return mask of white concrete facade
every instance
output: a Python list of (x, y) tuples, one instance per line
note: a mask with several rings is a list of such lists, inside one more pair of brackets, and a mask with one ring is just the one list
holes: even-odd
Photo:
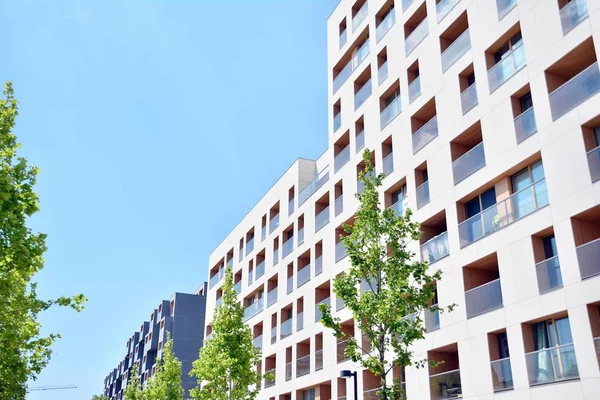
[[(210, 256), (206, 330), (208, 334), (221, 283), (220, 272), (229, 259), (240, 284), (240, 299), (249, 310), (247, 322), (262, 346), (262, 372), (275, 368), (276, 383), (263, 386), (259, 399), (353, 399), (351, 382), (338, 379), (340, 369), (358, 370), (358, 399), (376, 398), (362, 393), (373, 388), (370, 377), (349, 361), (338, 360), (336, 338), (315, 319), (315, 304), (328, 296), (334, 312), (344, 321), (352, 319), (347, 309), (337, 310), (332, 284), (335, 276), (349, 267), (349, 259), (335, 260), (340, 225), (351, 218), (356, 207), (357, 171), (362, 159), (357, 135), (362, 128), (366, 147), (374, 151), (377, 172), (386, 171), (381, 199), (389, 207), (395, 200), (392, 194), (405, 184), (406, 199), (399, 201), (413, 210), (415, 219), (424, 224), (424, 239), (412, 246), (418, 257), (425, 249), (434, 269), (441, 269), (444, 274), (437, 287), (439, 305), (458, 304), (455, 312), (439, 315), (439, 322), (414, 349), (419, 356), (447, 360), (438, 370), (407, 368), (404, 379), (408, 399), (468, 398), (473, 399), (600, 399), (600, 176), (600, 106), (600, 75), (596, 58), (600, 51), (600, 0), (443, 0), (436, 5), (435, 0), (341, 0), (328, 20), (329, 148), (317, 161), (298, 159)], [(385, 101), (398, 86), (401, 111), (391, 120)], [(452, 382), (440, 383), (430, 376), (455, 370)], [(356, 64), (343, 83), (343, 65), (354, 58)], [(284, 255), (284, 245), (291, 229), (293, 249)], [(435, 115), (438, 127), (417, 130)], [(471, 99), (474, 91), (478, 100), (469, 109), (460, 102)], [(429, 142), (414, 142), (425, 132), (431, 133)], [(359, 88), (370, 78), (371, 94)], [(406, 37), (414, 49), (406, 56)], [(420, 95), (408, 100), (419, 84)], [(492, 365), (503, 365), (494, 376)], [(499, 380), (498, 372), (513, 377)], [(504, 337), (509, 345), (498, 350)], [(394, 17), (384, 18), (392, 6)], [(357, 53), (365, 38), (369, 44)], [(425, 185), (429, 194), (427, 202), (423, 196)], [(483, 194), (476, 206), (471, 200)], [(250, 299), (262, 299), (250, 307)], [(287, 291), (290, 275), (293, 290)], [(306, 263), (311, 270), (306, 281)], [(275, 326), (276, 340), (270, 339)]]

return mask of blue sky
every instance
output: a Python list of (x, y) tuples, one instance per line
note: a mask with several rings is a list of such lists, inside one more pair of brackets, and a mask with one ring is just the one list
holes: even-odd
[(0, 3), (0, 80), (12, 80), (21, 106), (16, 132), (23, 145), (22, 154), (41, 169), (37, 188), (43, 210), (30, 221), (35, 229), (49, 234), (45, 270), (38, 276), (40, 296), (49, 298), (83, 292), (90, 300), (82, 314), (56, 309), (43, 315), (44, 331), (62, 333), (51, 362), (34, 385), (76, 384), (78, 390), (31, 393), (28, 399), (86, 400), (102, 389), (104, 375), (122, 358), (126, 339), (159, 302), (176, 291), (193, 291), (207, 276), (207, 256), (297, 157), (317, 158), (325, 149), (327, 137), (326, 54), (326, 20), (336, 0), (157, 1), (7, 0)]

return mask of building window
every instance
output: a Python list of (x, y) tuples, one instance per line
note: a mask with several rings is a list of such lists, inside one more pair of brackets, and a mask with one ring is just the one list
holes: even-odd
[(522, 43), (522, 38), (520, 30), (504, 45), (498, 50), (494, 54), (494, 60), (496, 64), (506, 57), (510, 56), (513, 49), (517, 47)]

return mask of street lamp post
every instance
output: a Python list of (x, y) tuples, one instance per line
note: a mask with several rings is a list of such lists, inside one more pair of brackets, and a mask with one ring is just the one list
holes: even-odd
[(354, 385), (353, 383), (354, 391), (354, 396), (353, 400), (358, 400), (357, 378), (357, 372), (355, 371), (353, 372), (349, 370), (342, 370), (340, 373), (340, 377), (345, 379), (350, 378), (355, 378), (353, 379)]

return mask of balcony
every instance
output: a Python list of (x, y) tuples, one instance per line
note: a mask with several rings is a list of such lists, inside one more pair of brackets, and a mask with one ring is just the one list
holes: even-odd
[(293, 330), (292, 323), (292, 318), (290, 318), (282, 323), (280, 329), (280, 340), (281, 340), (291, 335)]
[(600, 367), (600, 337), (598, 337), (594, 339), (594, 345), (599, 367)]
[(488, 78), (490, 93), (494, 91), (526, 65), (525, 52), (522, 42), (518, 47), (515, 48), (496, 64), (488, 71)]
[(363, 400), (379, 400), (380, 398), (380, 394), (382, 387), (366, 390), (363, 393)]
[(317, 350), (315, 353), (315, 370), (317, 371), (323, 369), (323, 350)]
[(353, 16), (352, 21), (352, 28), (353, 32), (355, 32), (368, 15), (368, 2), (365, 2), (361, 7), (357, 13)]
[(447, 231), (441, 234), (427, 241), (427, 242), (420, 246), (421, 252), (421, 259), (431, 264), (449, 255), (449, 247), (448, 242)]
[(339, 341), (337, 344), (337, 363), (340, 363), (345, 361), (349, 359), (348, 358), (345, 353), (345, 351), (347, 340), (342, 340), (344, 341)]
[(424, 321), (425, 327), (427, 332), (431, 332), (439, 329), (440, 327), (440, 315), (439, 310), (432, 311), (428, 310), (425, 310), (424, 315)]
[(270, 219), (269, 224), (269, 233), (273, 233), (279, 226), (279, 213), (278, 213)]
[(411, 52), (427, 37), (428, 33), (428, 21), (426, 17), (409, 35), (405, 40), (405, 56), (408, 57)]
[(563, 33), (565, 35), (585, 19), (588, 17), (588, 13), (585, 0), (572, 0), (565, 5), (559, 12)]
[(545, 207), (548, 203), (548, 199), (545, 179), (541, 179), (532, 185), (513, 194), (506, 199), (488, 208), (459, 224), (459, 232), (460, 246), (462, 248), (511, 224), (541, 208)]
[(315, 220), (315, 233), (317, 232), (329, 223), (330, 218), (329, 207), (328, 205), (325, 209), (323, 209), (320, 213), (316, 215)]
[(503, 302), (501, 288), (500, 279), (495, 280), (469, 290), (465, 292), (467, 318), (471, 318), (498, 308), (503, 307)]
[(454, 183), (455, 185), (462, 181), (486, 165), (486, 163), (483, 142), (480, 143), (461, 156), (453, 162), (453, 167)]
[[(447, 48), (445, 50), (441, 55), (443, 72), (445, 72), (461, 58), (471, 47), (469, 32), (469, 29), (467, 29)], [(459, 0), (449, 0), (449, 2), (457, 1)], [(439, 5), (444, 1), (438, 3), (438, 7)]]
[(274, 368), (266, 372), (267, 377), (271, 376), (271, 379), (267, 378), (264, 379), (264, 387), (267, 388), (274, 386), (276, 381), (276, 369)]
[(430, 376), (429, 380), (430, 384), (430, 400), (440, 400), (462, 398), (462, 391), (460, 374), (460, 370), (458, 369), (451, 371)]
[(297, 237), (298, 235), (297, 242), (297, 247), (298, 247), (304, 243), (304, 227), (298, 229), (298, 232)]
[(304, 326), (303, 323), (304, 319), (303, 318), (303, 312), (301, 312), (297, 314), (297, 324), (296, 322), (297, 328), (296, 326), (298, 332), (302, 330)]
[(536, 264), (536, 272), (539, 290), (540, 294), (546, 293), (555, 289), (561, 288), (563, 285), (560, 265), (558, 255)]
[(234, 284), (234, 290), (238, 296), (241, 292), (241, 289), (242, 283), (243, 282), (239, 281), (238, 282)]
[(248, 274), (248, 286), (250, 286), (254, 281), (254, 275), (252, 270), (250, 270)]
[(335, 258), (336, 262), (338, 262), (342, 259), (346, 257), (347, 255), (346, 249), (342, 241), (335, 244)]
[(342, 86), (351, 75), (354, 70), (359, 67), (363, 60), (367, 57), (370, 52), (370, 47), (369, 40), (366, 40), (357, 51), (351, 60), (347, 63), (333, 80), (333, 89), (334, 95), (341, 86)]
[(293, 284), (293, 276), (289, 276), (287, 280), (287, 294), (291, 294), (289, 293), (293, 292), (294, 285)]
[(283, 248), (282, 259), (284, 258), (292, 252), (294, 248), (294, 240), (293, 236), (284, 242), (282, 248)]
[(288, 216), (291, 216), (294, 212), (295, 207), (294, 206), (294, 198), (293, 198), (288, 201)]
[(501, 19), (506, 15), (516, 6), (517, 2), (517, 0), (497, 0), (496, 4), (498, 13), (499, 20)]
[(240, 247), (239, 251), (239, 255), (238, 260), (240, 262), (243, 260), (244, 256), (244, 247), (242, 247), (244, 246)]
[(343, 211), (343, 195), (341, 195), (335, 199), (335, 215), (336, 217), (342, 213)]
[(261, 242), (265, 240), (267, 235), (267, 230), (266, 225), (265, 225), (261, 227)]
[(549, 96), (551, 112), (554, 121), (595, 94), (600, 90), (600, 73), (597, 62), (595, 62), (577, 75), (552, 92)]
[(265, 262), (264, 260), (259, 264), (257, 266), (255, 272), (255, 280), (257, 280), (264, 275), (265, 271)]
[(277, 302), (278, 294), (278, 289), (279, 288), (275, 287), (267, 293), (267, 307), (268, 307), (276, 303)]
[(380, 119), (380, 124), (382, 130), (384, 128), (401, 113), (402, 110), (400, 96), (399, 94), (382, 112), (381, 110)]
[(395, 202), (390, 208), (394, 210), (398, 216), (403, 216), (404, 214), (405, 208), (406, 196)]
[(378, 85), (381, 85), (388, 77), (388, 64), (386, 60), (379, 68), (378, 71)]
[(436, 5), (437, 15), (437, 19), (438, 23), (443, 20), (443, 19), (455, 6), (460, 0), (442, 0)]
[(386, 176), (393, 172), (394, 170), (393, 156), (393, 152), (390, 153), (390, 154), (383, 159), (382, 166), (382, 171)]
[(350, 147), (348, 144), (344, 149), (339, 152), (334, 158), (334, 173), (337, 173), (341, 168), (347, 164), (350, 159)]
[(273, 265), (277, 265), (279, 261), (279, 249), (277, 248), (273, 250)]
[(346, 307), (345, 304), (344, 300), (338, 297), (336, 299), (336, 311), (339, 311)]
[(496, 392), (513, 389), (513, 384), (512, 371), (509, 357), (503, 359), (497, 360), (491, 362), (491, 366), (493, 386), (494, 392)]
[(364, 147), (365, 145), (365, 134), (363, 129), (356, 137), (356, 153), (360, 152)]
[(464, 115), (478, 104), (478, 99), (477, 95), (476, 84), (474, 83), (466, 89), (461, 93), (461, 101), (462, 111), (463, 115)]
[(583, 279), (590, 278), (600, 274), (600, 239), (596, 239), (596, 240), (586, 243), (576, 248), (577, 255), (581, 277)]
[(299, 288), (310, 280), (311, 276), (311, 271), (310, 264), (309, 264), (304, 267), (298, 271), (297, 278), (297, 288)]
[(338, 113), (334, 115), (333, 124), (333, 131), (336, 132), (341, 126), (341, 112), (338, 112)]
[(296, 364), (296, 377), (298, 377), (309, 374), (310, 372), (310, 354), (305, 356), (304, 356), (297, 359)]
[(271, 328), (271, 344), (275, 344), (277, 341), (277, 326), (275, 326)]
[(215, 303), (215, 307), (217, 307), (221, 305), (223, 300), (223, 297), (220, 297), (216, 299)]
[(592, 182), (595, 182), (600, 179), (600, 146), (587, 153), (588, 164), (590, 172)]
[(323, 263), (322, 256), (320, 256), (315, 259), (315, 276), (321, 275), (323, 267)]
[(551, 383), (573, 379), (578, 379), (579, 375), (575, 352), (574, 348), (572, 344), (565, 344), (567, 345), (558, 346), (529, 353), (525, 355), (530, 386)]
[(409, 104), (410, 104), (419, 97), (421, 93), (420, 76), (418, 76), (409, 84), (408, 88), (408, 92)]
[(315, 305), (315, 322), (319, 322), (321, 320), (322, 316), (322, 314), (319, 308), (319, 306), (322, 304), (326, 304), (328, 307), (330, 304), (330, 298), (327, 298), (323, 300)]
[(246, 244), (246, 255), (250, 254), (254, 249), (254, 238), (253, 238), (249, 240), (248, 240)]
[(286, 364), (286, 381), (288, 381), (292, 379), (292, 364), (291, 362)]
[(396, 21), (395, 16), (395, 10), (392, 8), (390, 11), (377, 27), (376, 30), (376, 40), (378, 44), (391, 28), (395, 25)]
[(260, 349), (262, 349), (263, 337), (262, 335), (255, 337), (252, 342), (255, 348)]
[(416, 188), (416, 195), (417, 209), (419, 209), (428, 204), (429, 204), (430, 200), (429, 189), (429, 181), (427, 181), (423, 183), (423, 184)]
[(423, 148), (430, 142), (438, 136), (438, 129), (437, 116), (434, 116), (424, 125), (415, 132), (412, 136), (413, 154), (415, 154)]
[(221, 268), (221, 269), (217, 271), (217, 273), (210, 278), (210, 287), (211, 289), (223, 278), (225, 273), (225, 269), (223, 268)]
[(321, 187), (329, 180), (329, 173), (327, 169), (325, 169), (318, 174), (305, 188), (301, 190), (298, 197), (299, 199), (299, 205), (302, 205), (314, 193)]
[(372, 88), (371, 79), (364, 83), (364, 84), (358, 92), (356, 92), (354, 99), (354, 109), (356, 110), (371, 96), (372, 92)]
[(263, 298), (261, 297), (255, 302), (247, 306), (244, 312), (244, 322), (263, 311)]
[(534, 110), (533, 106), (532, 106), (514, 119), (515, 128), (517, 143), (521, 142), (530, 136), (537, 132), (536, 122), (535, 117)]
[(343, 48), (343, 47), (347, 41), (347, 30), (345, 29), (340, 33), (339, 38), (339, 47), (340, 49)]

